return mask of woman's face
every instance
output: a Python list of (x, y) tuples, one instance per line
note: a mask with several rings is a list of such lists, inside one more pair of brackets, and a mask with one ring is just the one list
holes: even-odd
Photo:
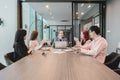
[(24, 37), (24, 40), (26, 40), (27, 36), (26, 34)]

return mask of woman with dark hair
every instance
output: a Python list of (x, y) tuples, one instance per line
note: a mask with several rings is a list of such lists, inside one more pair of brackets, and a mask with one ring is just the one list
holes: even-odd
[(33, 49), (28, 49), (26, 45), (25, 44), (24, 40), (26, 40), (26, 34), (27, 34), (26, 30), (20, 29), (21, 30), (17, 30), (15, 37), (14, 46), (13, 44), (14, 52), (14, 61), (16, 61), (24, 57), (29, 54), (32, 50)]
[(42, 40), (40, 45), (39, 46), (38, 39), (38, 32), (37, 31), (33, 31), (31, 35), (29, 44), (29, 48), (33, 48), (31, 49), (36, 50), (42, 47), (42, 46), (45, 42), (45, 40)]

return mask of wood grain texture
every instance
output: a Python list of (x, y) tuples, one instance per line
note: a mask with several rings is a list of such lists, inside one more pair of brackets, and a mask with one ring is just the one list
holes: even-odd
[(1, 71), (0, 72), (0, 80), (120, 80), (120, 76), (102, 64), (98, 62), (93, 58), (90, 56), (88, 56), (80, 54), (73, 54), (72, 52), (68, 52), (63, 54), (55, 54), (51, 52), (47, 52), (47, 54), (46, 56), (42, 56), (41, 53), (43, 51), (38, 51), (33, 54), (26, 57), (17, 62), (6, 68)]

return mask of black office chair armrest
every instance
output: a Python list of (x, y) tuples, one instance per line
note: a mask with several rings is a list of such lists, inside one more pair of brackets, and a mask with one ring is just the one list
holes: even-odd
[(120, 55), (117, 56), (110, 61), (103, 64), (107, 65), (111, 64), (117, 59), (120, 57)]
[(4, 56), (4, 57), (6, 61), (7, 65), (9, 65), (13, 63), (14, 63), (14, 60), (13, 62), (7, 54)]
[(116, 69), (114, 69), (115, 72), (120, 75), (120, 68)]
[(1, 63), (0, 64), (0, 70), (4, 69), (6, 66)]
[(9, 57), (5, 56), (7, 60), (8, 59), (10, 62), (10, 63), (14, 63)]

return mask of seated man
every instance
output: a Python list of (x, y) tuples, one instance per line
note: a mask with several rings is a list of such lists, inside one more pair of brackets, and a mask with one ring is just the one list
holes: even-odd
[(58, 36), (53, 39), (52, 44), (56, 41), (68, 41), (67, 38), (64, 37), (64, 33), (63, 30), (59, 30)]
[(99, 27), (95, 26), (91, 26), (89, 30), (90, 32), (90, 36), (93, 40), (89, 45), (85, 46), (78, 46), (76, 47), (81, 49), (81, 53), (82, 53), (86, 54), (91, 55), (98, 61), (102, 63), (104, 63), (106, 55), (107, 47), (107, 42), (104, 38), (99, 35), (100, 34), (100, 30)]

